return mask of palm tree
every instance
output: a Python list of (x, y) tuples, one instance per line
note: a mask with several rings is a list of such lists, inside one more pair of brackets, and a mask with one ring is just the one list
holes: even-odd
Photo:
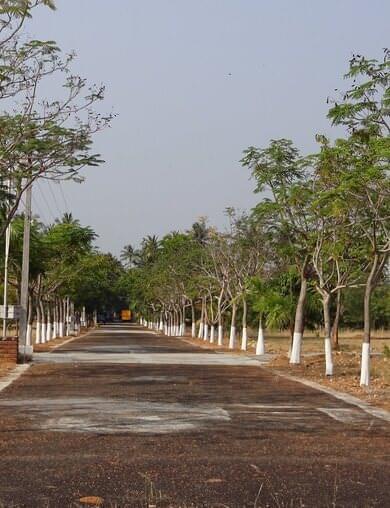
[(70, 212), (65, 212), (62, 217), (61, 219), (56, 219), (55, 223), (56, 222), (58, 224), (68, 224), (78, 226), (80, 225), (80, 221), (79, 220), (74, 218), (72, 213)]
[(208, 230), (205, 217), (202, 217), (192, 225), (192, 230), (191, 228), (190, 232), (194, 238), (199, 244), (204, 245), (205, 245), (206, 242), (208, 237)]
[(139, 255), (141, 265), (147, 265), (152, 264), (155, 260), (159, 251), (160, 243), (156, 235), (148, 235), (143, 239), (141, 243), (141, 247)]
[(138, 252), (134, 248), (131, 244), (126, 244), (123, 248), (120, 255), (120, 259), (121, 259), (125, 266), (129, 268), (137, 264), (137, 259), (139, 256)]

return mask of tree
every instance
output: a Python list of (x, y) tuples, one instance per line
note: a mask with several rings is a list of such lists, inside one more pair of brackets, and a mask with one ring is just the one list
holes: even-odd
[[(92, 139), (94, 134), (109, 125), (113, 115), (101, 115), (93, 109), (104, 97), (104, 86), (88, 86), (86, 80), (71, 73), (71, 63), (74, 58), (74, 54), (62, 56), (60, 50), (54, 41), (25, 40), (19, 33), (25, 19), (31, 15), (31, 10), (41, 4), (54, 8), (53, 2), (47, 0), (27, 1), (7, 1), (0, 12), (0, 99), (7, 99), (4, 103), (7, 109), (0, 115), (0, 179), (1, 189), (9, 189), (5, 216), (0, 227), (0, 237), (4, 234), (7, 227), (17, 212), (21, 198), (26, 189), (38, 178), (83, 180), (78, 173), (80, 169), (87, 166), (96, 166), (102, 162), (99, 155), (92, 153)], [(56, 97), (51, 99), (45, 97), (44, 91), (49, 83), (53, 82), (57, 85), (59, 80), (64, 81)]]
[(138, 254), (137, 253), (133, 246), (129, 244), (128, 244), (123, 247), (123, 248), (120, 255), (120, 258), (127, 268), (131, 268), (136, 262)]
[(389, 136), (390, 130), (390, 53), (385, 49), (383, 63), (357, 54), (350, 60), (350, 68), (345, 78), (353, 80), (351, 87), (343, 94), (342, 101), (333, 105), (328, 114), (334, 125), (346, 125), (351, 137), (346, 140), (339, 140), (335, 147), (346, 168), (340, 176), (338, 190), (342, 202), (347, 203), (356, 213), (355, 223), (361, 234), (368, 242), (369, 254), (367, 261), (364, 302), (364, 332), (362, 348), (362, 359), (360, 384), (366, 387), (369, 383), (370, 333), (371, 320), (370, 307), (372, 294), (380, 280), (390, 254), (390, 231), (388, 225), (390, 213), (390, 180), (389, 176), (390, 142)]
[(267, 198), (257, 207), (257, 213), (264, 216), (268, 216), (268, 220), (273, 223), (269, 226), (274, 230), (281, 241), (280, 246), (291, 259), (291, 263), (295, 265), (300, 275), (300, 292), (296, 307), (294, 333), (290, 359), (290, 363), (300, 363), (301, 351), (301, 344), (304, 327), (304, 311), (309, 275), (310, 277), (307, 211), (305, 205), (299, 197), (298, 185), (305, 181), (307, 177), (307, 161), (300, 157), (299, 153), (290, 140), (280, 139), (271, 141), (269, 147), (262, 149), (251, 147), (244, 151), (244, 156), (241, 161), (244, 167), (249, 167), (257, 184), (255, 189), (257, 193), (267, 191), (272, 194), (272, 201)]

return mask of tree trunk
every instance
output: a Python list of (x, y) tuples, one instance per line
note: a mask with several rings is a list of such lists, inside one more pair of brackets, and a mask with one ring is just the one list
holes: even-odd
[(36, 305), (36, 325), (35, 342), (36, 344), (40, 344), (41, 342), (41, 309), (39, 301), (39, 297), (38, 297)]
[(333, 346), (334, 349), (338, 350), (339, 348), (339, 325), (342, 314), (342, 291), (338, 289), (337, 293), (336, 304), (336, 310), (334, 319), (332, 327), (331, 335)]
[(191, 337), (194, 338), (196, 337), (196, 322), (195, 307), (193, 301), (191, 301)]
[(59, 299), (57, 303), (58, 307), (58, 316), (59, 326), (58, 333), (60, 337), (63, 337), (64, 335), (64, 318), (63, 307), (61, 299)]
[(204, 301), (202, 297), (201, 304), (201, 314), (199, 328), (198, 338), (201, 339), (203, 336), (203, 330), (204, 322), (203, 324), (204, 316)]
[(209, 325), (211, 326), (210, 333), (210, 343), (214, 343), (215, 341), (215, 325), (213, 324)]
[(31, 294), (29, 294), (28, 299), (28, 310), (27, 321), (26, 342), (26, 346), (30, 347), (31, 349), (32, 343), (32, 335), (33, 315), (33, 300)]
[(209, 322), (207, 310), (207, 300), (205, 297), (204, 302), (204, 327), (203, 340), (206, 341), (208, 340), (209, 330)]
[(185, 305), (183, 305), (182, 310), (182, 323), (181, 336), (185, 336), (186, 330), (186, 309)]
[(52, 332), (51, 325), (52, 325), (51, 320), (51, 307), (49, 301), (47, 304), (47, 315), (46, 334), (46, 342), (48, 342), (51, 340), (52, 336)]
[(221, 296), (219, 296), (218, 301), (218, 346), (222, 346), (223, 344), (223, 319), (221, 307)]
[(44, 305), (42, 300), (40, 300), (41, 316), (41, 343), (45, 343), (46, 341), (46, 315)]
[(377, 268), (378, 262), (378, 256), (376, 255), (369, 275), (366, 284), (364, 296), (364, 333), (362, 345), (361, 371), (360, 382), (360, 386), (369, 386), (370, 382), (370, 352), (371, 330), (371, 320), (370, 309), (371, 297), (373, 289), (373, 283)]
[(203, 340), (206, 341), (208, 340), (208, 337), (209, 327), (208, 323), (205, 319), (204, 327), (204, 331)]
[(326, 376), (332, 376), (333, 374), (332, 345), (331, 340), (331, 334), (330, 311), (330, 295), (327, 293), (323, 293), (322, 296), (323, 313), (324, 319), (324, 346), (325, 352)]
[(247, 302), (245, 298), (243, 298), (243, 307), (242, 328), (242, 340), (241, 349), (244, 351), (248, 350), (247, 349), (247, 343), (248, 339), (247, 332)]
[(370, 382), (370, 352), (371, 330), (371, 325), (370, 306), (372, 290), (371, 283), (367, 281), (364, 297), (364, 333), (362, 345), (361, 369), (360, 384), (362, 386), (369, 386)]
[(265, 346), (263, 329), (262, 322), (262, 317), (260, 314), (258, 332), (258, 336), (256, 348), (256, 355), (264, 355), (265, 353)]
[(234, 349), (235, 345), (236, 331), (236, 325), (235, 327), (236, 319), (236, 303), (234, 302), (232, 306), (231, 326), (230, 329), (229, 345), (229, 349)]
[(301, 360), (301, 347), (304, 325), (304, 310), (307, 291), (307, 281), (306, 277), (302, 273), (301, 280), (301, 284), (299, 297), (296, 308), (294, 330), (293, 341), (290, 358), (290, 364), (299, 364)]

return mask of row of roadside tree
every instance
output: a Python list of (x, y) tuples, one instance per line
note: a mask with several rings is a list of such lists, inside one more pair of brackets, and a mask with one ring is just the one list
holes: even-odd
[[(123, 249), (123, 258), (128, 264), (127, 282), (130, 300), (143, 319), (169, 334), (182, 335), (188, 315), (192, 320), (192, 333), (222, 345), (224, 327), (229, 320), (229, 348), (235, 346), (237, 315), (242, 325), (241, 348), (246, 350), (248, 338), (247, 326), (248, 314), (256, 313), (259, 321), (257, 354), (265, 352), (263, 326), (289, 328), (291, 332), (290, 364), (300, 363), (302, 338), (306, 327), (321, 326), (323, 331), (326, 375), (333, 375), (332, 340), (337, 343), (338, 330), (346, 308), (360, 308), (356, 321), (363, 326), (360, 385), (369, 385), (370, 342), (373, 304), (376, 312), (374, 318), (377, 325), (389, 326), (390, 182), (390, 53), (386, 50), (382, 61), (370, 60), (360, 55), (353, 56), (347, 76), (351, 87), (341, 94), (338, 101), (332, 101), (328, 116), (334, 126), (343, 126), (346, 135), (333, 141), (322, 135), (317, 135), (318, 153), (303, 156), (289, 139), (273, 139), (266, 148), (250, 147), (244, 151), (241, 164), (250, 171), (255, 183), (255, 192), (261, 195), (258, 205), (249, 214), (227, 209), (230, 226), (226, 232), (220, 232), (199, 220), (190, 232), (172, 232), (160, 241), (154, 236), (146, 237), (137, 251), (129, 245)], [(199, 331), (194, 330), (196, 321), (200, 322)]]
[[(56, 10), (54, 0), (3, 0), (0, 6), (0, 260), (5, 267), (3, 281), (4, 303), (21, 303), (21, 318), (20, 322), (22, 342), (31, 345), (34, 341), (39, 343), (69, 333), (69, 325), (86, 324), (86, 313), (97, 306), (104, 306), (101, 300), (105, 291), (110, 306), (110, 286), (106, 279), (117, 275), (120, 264), (111, 256), (99, 253), (93, 248), (94, 232), (88, 227), (82, 227), (69, 213), (49, 226), (43, 225), (36, 217), (31, 220), (31, 190), (38, 180), (61, 182), (65, 180), (83, 181), (80, 169), (99, 165), (103, 160), (92, 149), (94, 134), (109, 126), (113, 115), (100, 112), (100, 104), (104, 98), (104, 86), (91, 84), (83, 77), (72, 71), (76, 53), (64, 53), (55, 41), (32, 38), (28, 27), (31, 17), (44, 9)], [(42, 197), (47, 201), (51, 197), (44, 194), (51, 189), (50, 184), (43, 187)], [(3, 330), (3, 339), (7, 333), (5, 320)], [(102, 277), (100, 282), (96, 277), (99, 273)]]

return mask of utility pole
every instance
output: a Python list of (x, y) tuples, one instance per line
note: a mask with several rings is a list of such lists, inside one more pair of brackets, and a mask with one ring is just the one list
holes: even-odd
[(30, 236), (32, 212), (31, 208), (32, 192), (32, 184), (26, 189), (26, 196), (24, 220), (23, 253), (21, 283), (21, 291), (20, 302), (21, 308), (19, 334), (19, 353), (20, 351), (24, 363), (28, 357), (31, 357), (33, 350), (32, 345), (27, 343), (28, 310), (29, 292), (28, 293), (29, 285), (30, 246)]
[(11, 228), (9, 224), (6, 230), (5, 243), (5, 250), (4, 273), (4, 280), (3, 303), (4, 310), (3, 321), (3, 328), (2, 335), (4, 341), (7, 337), (6, 336), (7, 330), (8, 305), (8, 260), (9, 256), (10, 238)]
[[(11, 224), (8, 224), (5, 235), (5, 249), (4, 272), (4, 280), (3, 303), (4, 312), (3, 319), (3, 325), (2, 336), (3, 340), (6, 340), (7, 328), (8, 306), (8, 263), (10, 243), (11, 228)], [(8, 181), (8, 195), (11, 191), (11, 178)]]

